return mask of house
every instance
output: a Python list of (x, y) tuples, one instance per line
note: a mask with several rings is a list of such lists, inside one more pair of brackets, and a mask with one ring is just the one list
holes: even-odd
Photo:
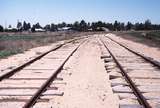
[(41, 28), (35, 28), (35, 32), (44, 32), (47, 31)]
[(58, 28), (58, 31), (70, 31), (71, 29), (71, 27), (61, 27), (63, 28)]

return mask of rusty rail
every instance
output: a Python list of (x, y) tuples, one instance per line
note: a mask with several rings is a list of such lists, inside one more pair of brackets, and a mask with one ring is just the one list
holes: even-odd
[(49, 50), (51, 51), (48, 51), (33, 59), (25, 63), (20, 66), (19, 66), (16, 68), (12, 70), (1, 76), (0, 77), (0, 81), (2, 81), (2, 80), (10, 77), (16, 73), (17, 72), (21, 70), (27, 66), (31, 64), (40, 59), (49, 53), (58, 49), (64, 45), (62, 44), (58, 45), (56, 48)]
[(69, 59), (77, 50), (80, 46), (82, 44), (78, 45), (78, 47), (71, 52), (71, 53), (59, 67), (52, 75), (40, 88), (34, 95), (35, 96), (32, 96), (30, 100), (25, 104), (23, 108), (30, 108), (34, 105), (41, 95), (47, 88), (47, 87), (51, 86), (50, 85), (61, 71), (63, 68), (63, 67), (65, 64)]
[(129, 84), (130, 88), (134, 91), (133, 92), (137, 97), (140, 104), (144, 106), (144, 108), (151, 108), (151, 107), (147, 101), (146, 101), (145, 97), (141, 94), (140, 90), (139, 90), (131, 79), (128, 75), (127, 73), (123, 68), (116, 58), (107, 46), (102, 40), (103, 39), (100, 39), (103, 44), (112, 57), (116, 64), (119, 68), (121, 70), (121, 74), (123, 75), (125, 79)]
[(149, 62), (155, 66), (159, 68), (160, 68), (160, 62), (156, 61), (149, 57), (147, 57), (135, 51), (120, 43), (116, 41), (109, 37), (106, 37), (109, 39), (114, 42), (123, 47), (129, 51), (139, 56), (148, 62)]
[(63, 44), (61, 44), (54, 48), (46, 52), (31, 60), (23, 64), (12, 70), (8, 72), (3, 75), (0, 76), (0, 81), (2, 81), (2, 80), (10, 77), (16, 73), (17, 72), (21, 70), (27, 66), (31, 64), (40, 59), (49, 53), (56, 50), (60, 48), (67, 43), (70, 43), (75, 41), (78, 40), (85, 38), (88, 38), (88, 36), (84, 37), (82, 37), (75, 39), (69, 41)]

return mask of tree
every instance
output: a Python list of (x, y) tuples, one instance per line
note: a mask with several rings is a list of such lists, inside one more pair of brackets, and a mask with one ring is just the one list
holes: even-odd
[(108, 23), (104, 26), (107, 28), (111, 31), (115, 30), (114, 29), (113, 24), (112, 23)]
[(57, 26), (56, 25), (52, 23), (51, 26), (50, 31), (56, 31), (57, 30)]
[(87, 31), (88, 30), (87, 23), (83, 20), (82, 20), (79, 25), (80, 27), (80, 31)]
[(39, 29), (42, 28), (40, 24), (39, 23), (39, 22), (35, 24), (34, 27), (35, 28)]
[(68, 25), (64, 22), (62, 22), (61, 27), (66, 27)]
[(67, 24), (67, 27), (71, 27), (72, 29), (73, 25), (74, 24)]
[(48, 24), (43, 28), (47, 31), (50, 31), (51, 30), (51, 26)]
[(98, 21), (96, 25), (98, 26), (96, 27), (103, 27), (103, 22), (102, 21)]
[(17, 22), (17, 28), (18, 30), (22, 29), (22, 23), (21, 22)]
[(27, 30), (31, 29), (31, 24), (29, 22), (27, 25)]
[(31, 29), (32, 32), (35, 32), (35, 25), (33, 25)]
[(152, 25), (150, 20), (146, 20), (144, 25), (144, 29), (147, 30), (151, 30), (152, 28), (152, 26), (150, 25)]
[(30, 23), (26, 23), (24, 20), (23, 25), (22, 27), (24, 31), (28, 31), (31, 27)]
[(12, 28), (11, 24), (10, 26), (9, 24), (8, 28)]
[(114, 30), (116, 31), (120, 31), (121, 30), (121, 26), (124, 26), (122, 25), (124, 24), (121, 25), (121, 23), (117, 21), (115, 21), (114, 24)]
[(114, 30), (117, 31), (118, 29), (118, 23), (117, 19), (114, 23)]
[(91, 23), (89, 21), (87, 24), (88, 29), (89, 28), (91, 27)]
[(23, 25), (23, 29), (24, 31), (28, 30), (27, 24), (24, 20)]
[(73, 28), (73, 29), (79, 31), (80, 29), (80, 25), (78, 21), (76, 21), (75, 23), (74, 21)]
[(91, 27), (93, 31), (96, 31), (97, 27), (96, 28), (96, 23), (94, 22), (92, 22)]
[(59, 28), (62, 28), (67, 26), (68, 25), (64, 22), (60, 23), (56, 26)]
[(3, 32), (4, 30), (3, 26), (0, 25), (0, 32)]
[(126, 26), (126, 30), (131, 30), (133, 26), (134, 25), (130, 22), (128, 22)]
[(125, 24), (124, 23), (120, 23), (120, 26), (119, 31), (124, 31), (125, 29)]
[(135, 30), (145, 30), (145, 25), (142, 23), (136, 23), (135, 26)]
[(99, 21), (97, 22), (93, 22), (91, 25), (92, 30), (95, 31), (103, 31), (105, 30), (101, 27), (105, 27), (105, 28), (109, 27), (105, 22)]

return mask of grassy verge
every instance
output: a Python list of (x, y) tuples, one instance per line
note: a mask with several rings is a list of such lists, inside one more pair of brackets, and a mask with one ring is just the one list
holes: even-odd
[(126, 34), (137, 37), (142, 38), (148, 39), (151, 40), (160, 41), (160, 31), (142, 31), (138, 32), (134, 31), (136, 32), (127, 32)]
[(147, 36), (145, 37), (149, 37), (148, 38), (160, 41), (160, 31), (156, 31), (158, 32), (151, 32), (147, 33)]
[(0, 51), (0, 58), (4, 58), (8, 56), (13, 55), (19, 53), (23, 53), (20, 51), (11, 51), (5, 50), (7, 51), (4, 50), (2, 51)]
[(126, 39), (134, 41), (140, 43), (153, 47), (155, 47), (160, 48), (160, 31), (131, 31), (127, 32), (116, 32), (114, 33), (121, 37)]

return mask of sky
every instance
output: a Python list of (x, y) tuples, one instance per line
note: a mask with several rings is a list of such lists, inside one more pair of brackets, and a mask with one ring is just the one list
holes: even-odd
[(54, 23), (58, 23), (63, 22), (72, 23), (75, 21), (79, 21), (83, 19), (90, 22), (99, 20), (107, 22), (113, 22), (116, 20), (123, 22), (125, 22), (130, 21), (134, 23), (137, 22), (143, 22), (148, 19), (149, 19), (153, 22), (151, 23), (156, 23), (160, 24), (160, 0), (0, 0), (0, 25), (4, 25), (3, 26), (11, 24), (12, 26), (16, 26), (18, 20), (22, 22), (25, 20), (26, 22), (30, 22), (31, 24), (39, 22), (43, 26), (47, 24)]

